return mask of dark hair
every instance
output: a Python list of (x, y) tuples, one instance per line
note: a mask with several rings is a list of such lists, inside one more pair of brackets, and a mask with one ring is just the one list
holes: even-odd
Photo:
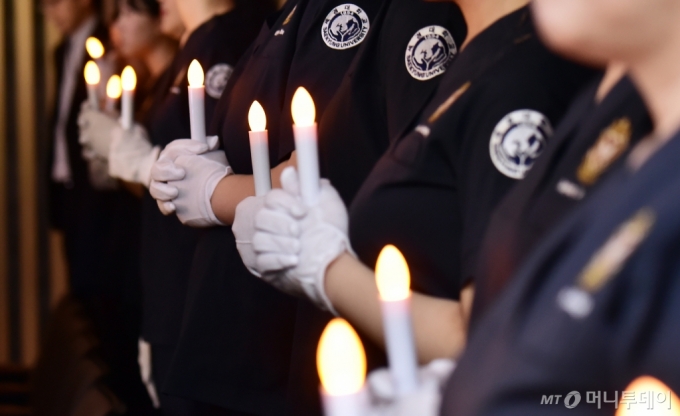
[(121, 1), (134, 10), (140, 12), (148, 14), (154, 17), (160, 17), (160, 6), (157, 0), (123, 0)]

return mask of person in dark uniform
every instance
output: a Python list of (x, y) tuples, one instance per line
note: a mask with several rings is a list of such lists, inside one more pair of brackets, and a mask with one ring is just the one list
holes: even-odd
[[(467, 279), (474, 280), (476, 289), (471, 319), (473, 324), (494, 301), (526, 257), (565, 215), (592, 193), (637, 142), (651, 130), (651, 122), (645, 105), (635, 87), (620, 65), (613, 65), (601, 81), (594, 82), (575, 100), (545, 152), (525, 179), (510, 192), (496, 210), (490, 221), (482, 247), (477, 269), (467, 272)], [(480, 242), (465, 242), (471, 246)]]
[(568, 62), (548, 52), (537, 38), (526, 1), (492, 5), (487, 10), (482, 3), (457, 2), (468, 22), (468, 37), (459, 56), (445, 75), (434, 98), (425, 109), (419, 123), (391, 145), (385, 155), (380, 159), (355, 198), (350, 211), (349, 235), (359, 260), (351, 256), (342, 201), (329, 184), (322, 184), (319, 206), (307, 208), (296, 197), (297, 175), (292, 171), (284, 172), (284, 190), (274, 190), (267, 195), (267, 205), (279, 207), (277, 211), (265, 207), (257, 216), (254, 242), (258, 270), (270, 283), (290, 292), (307, 295), (321, 308), (337, 311), (377, 343), (384, 342), (379, 304), (372, 268), (381, 249), (388, 244), (394, 244), (403, 252), (411, 268), (413, 294), (412, 301), (417, 347), (421, 361), (454, 356), (463, 349), (470, 290), (462, 288), (461, 271), (465, 255), (461, 242), (483, 231), (492, 210), (508, 190), (526, 174), (552, 135), (552, 126), (560, 120), (575, 92), (595, 75), (592, 70)]
[[(567, 414), (574, 405), (580, 414), (614, 413), (613, 398), (640, 376), (654, 377), (676, 393), (680, 390), (676, 352), (680, 346), (676, 325), (680, 312), (679, 261), (680, 225), (678, 221), (680, 176), (677, 166), (680, 144), (678, 106), (680, 95), (676, 44), (680, 43), (676, 22), (680, 14), (680, 5), (666, 1), (628, 1), (624, 3), (552, 1), (539, 0), (534, 5), (542, 32), (553, 46), (580, 59), (615, 60), (629, 67), (631, 76), (644, 99), (654, 123), (654, 130), (637, 145), (626, 159), (587, 201), (566, 218), (529, 258), (497, 302), (481, 320), (447, 389), (442, 415), (525, 414)], [(566, 403), (550, 406), (540, 404), (543, 395), (571, 395)], [(594, 398), (596, 392), (607, 392), (609, 404)], [(663, 403), (656, 402), (653, 409), (668, 409), (670, 397)], [(641, 401), (640, 392), (634, 392), (636, 401)], [(645, 409), (650, 406), (648, 393)]]
[[(231, 228), (218, 226), (231, 223), (237, 203), (254, 192), (248, 133), (248, 111), (253, 101), (258, 100), (264, 107), (267, 117), (271, 163), (279, 173), (285, 164), (278, 165), (290, 152), (280, 159), (280, 139), (291, 127), (289, 103), (295, 90), (302, 85), (314, 96), (318, 114), (322, 115), (359, 48), (369, 34), (382, 0), (371, 0), (344, 4), (338, 1), (304, 1), (288, 3), (280, 13), (269, 20), (251, 50), (250, 55), (239, 64), (232, 85), (220, 107), (212, 132), (220, 132), (225, 155), (235, 175), (225, 176), (224, 168), (210, 162), (199, 146), (194, 149), (196, 156), (176, 165), (188, 175), (173, 178), (166, 175), (176, 169), (171, 152), (186, 151), (196, 144), (178, 139), (160, 158), (154, 169), (159, 175), (152, 188), (162, 210), (171, 204), (168, 214), (176, 210), (179, 219), (190, 225), (212, 226), (200, 243), (194, 260), (192, 284), (180, 344), (167, 385), (168, 391), (186, 394), (214, 405), (229, 414), (285, 414), (296, 301), (253, 279), (239, 257)], [(219, 183), (210, 185), (214, 174), (221, 174)], [(212, 199), (212, 206), (196, 206)], [(279, 175), (272, 173), (275, 185)]]

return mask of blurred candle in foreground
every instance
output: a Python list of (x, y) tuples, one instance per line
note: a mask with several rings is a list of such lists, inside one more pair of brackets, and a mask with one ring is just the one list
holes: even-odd
[(86, 49), (89, 55), (93, 60), (97, 60), (103, 57), (105, 50), (100, 40), (94, 37), (89, 37), (86, 41)]
[(121, 124), (124, 130), (131, 130), (134, 122), (134, 96), (136, 87), (137, 79), (135, 71), (131, 66), (126, 66), (123, 71), (121, 77), (122, 90), (121, 117)]
[[(616, 416), (640, 416), (644, 415), (665, 416), (680, 416), (680, 402), (677, 395), (665, 384), (658, 379), (648, 376), (642, 376), (634, 380), (621, 394), (617, 399), (619, 400)], [(614, 395), (616, 392), (607, 392), (607, 395)], [(608, 400), (612, 400), (612, 397), (607, 397)]]
[(89, 101), (91, 106), (96, 109), (99, 109), (99, 100), (97, 94), (97, 89), (101, 80), (101, 76), (99, 68), (97, 64), (93, 61), (88, 61), (85, 66), (84, 74), (87, 86), (88, 96)]
[(250, 109), (248, 117), (250, 128), (249, 136), (251, 156), (255, 187), (256, 196), (264, 196), (271, 188), (271, 181), (269, 157), (268, 134), (266, 127), (267, 122), (266, 115), (262, 106), (258, 101), (254, 101)]
[(397, 394), (402, 395), (413, 391), (418, 387), (417, 359), (412, 324), (410, 304), (411, 295), (410, 290), (410, 275), (407, 263), (401, 252), (394, 245), (388, 245), (383, 248), (378, 258), (375, 271), (378, 290), (380, 294), (381, 305), (385, 335), (385, 341), (391, 374), (396, 387)]
[(114, 112), (116, 108), (116, 105), (122, 94), (122, 90), (121, 79), (119, 75), (112, 75), (108, 81), (106, 90), (107, 92), (107, 97), (106, 110), (109, 112)]
[(205, 111), (205, 90), (204, 83), (205, 79), (204, 72), (200, 64), (197, 60), (193, 60), (188, 69), (189, 95), (190, 122), (191, 130), (191, 139), (203, 142), (206, 142)]
[(316, 112), (314, 102), (308, 91), (304, 87), (299, 87), (295, 93), (292, 100), (292, 115), (294, 122), (293, 130), (294, 134), (297, 159), (297, 164), (302, 198), (307, 205), (312, 205), (316, 204), (320, 190), (320, 180), (318, 154), (318, 148), (317, 125), (315, 122)]
[(320, 339), (317, 354), (317, 366), (322, 386), (321, 392), (325, 416), (360, 416), (364, 407), (362, 391), (366, 375), (366, 358), (362, 343), (353, 328), (344, 319), (334, 318), (326, 327)]

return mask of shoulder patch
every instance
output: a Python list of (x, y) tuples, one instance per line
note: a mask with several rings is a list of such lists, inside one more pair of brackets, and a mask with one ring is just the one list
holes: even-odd
[(370, 28), (370, 21), (368, 16), (364, 10), (353, 4), (347, 3), (336, 7), (328, 14), (323, 23), (321, 34), (323, 40), (328, 47), (338, 50), (345, 50), (356, 46), (363, 42), (367, 35)]
[(433, 25), (421, 29), (414, 34), (407, 46), (405, 57), (405, 65), (410, 75), (417, 80), (424, 81), (434, 78), (444, 73), (458, 51), (454, 40), (450, 32), (444, 27)]
[(513, 111), (504, 117), (496, 126), (492, 134), (489, 147), (491, 159), (496, 168), (503, 174), (513, 179), (523, 179), (531, 168), (544, 149), (549, 138), (553, 133), (549, 120), (540, 112), (525, 109)]
[(233, 68), (227, 64), (217, 64), (210, 68), (206, 74), (206, 78), (205, 85), (207, 94), (214, 99), (219, 99), (224, 91), (233, 72)]
[(613, 122), (608, 128), (603, 131), (594, 145), (589, 149), (577, 171), (577, 179), (584, 185), (589, 186), (595, 184), (601, 175), (628, 149), (632, 132), (632, 122), (627, 118), (623, 118)]

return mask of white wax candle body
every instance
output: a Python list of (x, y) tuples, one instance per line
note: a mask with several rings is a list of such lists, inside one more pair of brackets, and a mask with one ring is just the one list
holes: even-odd
[(134, 90), (123, 90), (122, 94), (121, 111), (121, 123), (124, 130), (131, 130), (133, 126), (134, 118)]
[(95, 109), (99, 109), (98, 91), (98, 84), (87, 84), (88, 98), (90, 105)]
[(249, 133), (251, 157), (254, 179), (256, 196), (264, 196), (271, 188), (271, 180), (269, 156), (268, 137), (268, 131), (252, 132)]
[(318, 157), (317, 130), (316, 122), (313, 126), (293, 126), (297, 158), (297, 164), (302, 197), (304, 202), (310, 206), (317, 203), (320, 191), (320, 173)]
[(117, 102), (118, 100), (108, 97), (107, 96), (106, 104), (106, 108), (105, 106), (106, 111), (110, 113), (114, 113), (116, 109)]
[(337, 396), (339, 395), (330, 395), (321, 388), (321, 394), (323, 407), (325, 416), (364, 416), (368, 403), (368, 397), (365, 390), (352, 394)]
[(390, 370), (398, 394), (406, 394), (415, 391), (418, 386), (418, 369), (410, 309), (410, 297), (400, 301), (381, 301), (381, 305), (385, 332), (385, 340)]
[(205, 102), (205, 87), (189, 87), (189, 104), (190, 114), (191, 138), (194, 140), (200, 141), (205, 143), (207, 141), (206, 137)]

